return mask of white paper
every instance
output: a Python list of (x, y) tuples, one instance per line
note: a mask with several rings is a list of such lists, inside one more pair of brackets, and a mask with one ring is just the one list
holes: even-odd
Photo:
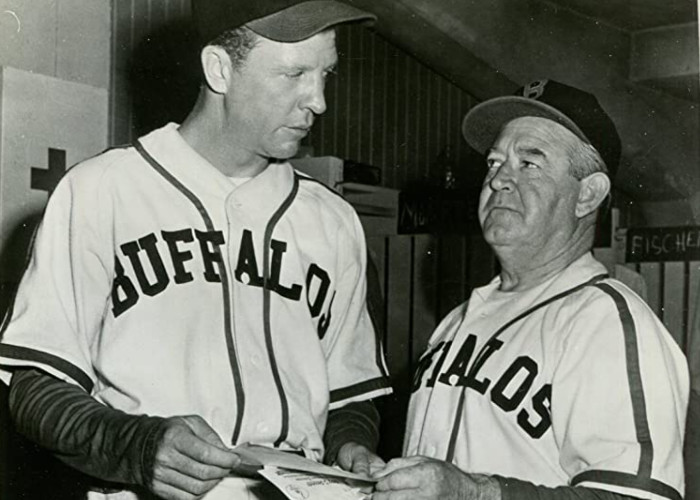
[(368, 484), (377, 481), (368, 477), (348, 472), (338, 468), (327, 466), (301, 456), (281, 450), (257, 445), (243, 444), (232, 449), (232, 451), (240, 455), (245, 464), (255, 466), (272, 466), (288, 470), (310, 473), (317, 476), (319, 475), (350, 480), (361, 481)]
[(323, 476), (312, 473), (282, 469), (271, 466), (266, 466), (258, 472), (280, 490), (289, 500), (365, 500), (370, 498), (371, 486), (366, 482), (361, 485), (356, 484), (348, 484), (345, 479)]

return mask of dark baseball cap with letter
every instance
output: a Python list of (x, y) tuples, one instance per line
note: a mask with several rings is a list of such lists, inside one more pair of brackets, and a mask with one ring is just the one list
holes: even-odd
[(296, 42), (304, 40), (337, 24), (361, 21), (376, 21), (375, 15), (338, 0), (193, 0), (193, 13), (201, 39), (206, 43), (225, 31), (245, 26), (263, 37), (280, 42)]
[(465, 139), (473, 148), (483, 154), (491, 147), (505, 124), (518, 117), (532, 116), (550, 119), (564, 126), (583, 141), (596, 149), (605, 163), (610, 179), (614, 180), (621, 153), (621, 142), (614, 123), (602, 107), (594, 95), (574, 87), (551, 80), (538, 80), (522, 87), (512, 96), (497, 97), (483, 102), (472, 108), (465, 117), (462, 128)]

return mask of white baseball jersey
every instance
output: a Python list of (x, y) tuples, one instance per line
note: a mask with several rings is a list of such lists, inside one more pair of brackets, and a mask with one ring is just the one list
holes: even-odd
[(619, 281), (607, 278), (604, 267), (588, 253), (558, 275), (533, 289), (522, 292), (500, 292), (500, 278), (473, 291), (469, 301), (452, 311), (435, 330), (415, 375), (407, 425), (405, 454), (430, 456), (451, 461), (465, 471), (511, 477), (547, 486), (578, 485), (592, 487), (641, 498), (681, 500), (684, 492), (682, 449), (689, 385), (686, 361), (678, 346), (647, 305)]
[(362, 228), (352, 207), (329, 188), (297, 172), (287, 163), (272, 163), (266, 170), (238, 187), (186, 144), (173, 123), (140, 139), (135, 147), (108, 151), (71, 169), (53, 192), (35, 241), (33, 254), (2, 332), (0, 363), (7, 366), (35, 366), (82, 387), (106, 405), (129, 413), (167, 416), (197, 413), (209, 422), (227, 444), (250, 442), (305, 450), (308, 457), (320, 459), (323, 453), (322, 437), (328, 410), (391, 392), (383, 358), (366, 307), (366, 252)]

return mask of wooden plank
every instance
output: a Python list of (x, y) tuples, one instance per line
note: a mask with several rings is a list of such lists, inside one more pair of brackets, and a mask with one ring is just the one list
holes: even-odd
[(684, 306), (685, 302), (684, 293), (684, 269), (685, 267), (683, 262), (669, 262), (664, 265), (663, 310), (663, 319), (664, 323), (680, 346), (683, 347), (684, 341)]
[(663, 313), (661, 309), (662, 301), (661, 291), (663, 286), (661, 279), (661, 264), (655, 263), (642, 263), (639, 267), (639, 273), (643, 276), (647, 286), (647, 302), (654, 312), (663, 320)]
[(439, 283), (437, 311), (438, 322), (451, 310), (467, 298), (465, 290), (467, 273), (466, 266), (466, 237), (462, 235), (447, 235), (440, 238), (438, 261), (438, 275)]
[(474, 233), (466, 236), (467, 240), (467, 280), (465, 283), (465, 293), (468, 296), (472, 289), (487, 284), (496, 274), (494, 254), (480, 233)]
[(689, 262), (689, 285), (688, 314), (689, 322), (687, 330), (687, 339), (685, 352), (690, 356), (694, 356), (700, 358), (700, 332), (700, 261)]
[(429, 339), (436, 325), (438, 288), (437, 269), (438, 256), (437, 251), (437, 238), (433, 235), (416, 235), (414, 239), (413, 253), (414, 257), (413, 288), (413, 307), (411, 311), (413, 318), (413, 335), (411, 341), (411, 373), (413, 373), (419, 357), (424, 353)]
[(393, 379), (398, 380), (406, 375), (410, 369), (409, 348), (411, 335), (409, 307), (411, 299), (410, 295), (411, 281), (411, 236), (396, 236), (389, 238), (388, 259), (388, 271), (386, 287), (387, 305), (387, 364)]
[(381, 422), (379, 452), (381, 456), (388, 458), (401, 455), (401, 450), (412, 377), (410, 370), (409, 348), (411, 332), (410, 326), (411, 252), (411, 236), (394, 236), (388, 239), (386, 284), (387, 314), (386, 359), (391, 376), (394, 394), (387, 398), (379, 398), (378, 405), (381, 416)]

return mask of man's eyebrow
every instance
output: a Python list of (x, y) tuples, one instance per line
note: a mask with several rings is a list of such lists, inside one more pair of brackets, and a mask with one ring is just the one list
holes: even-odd
[(284, 64), (279, 64), (274, 67), (274, 69), (281, 72), (294, 71), (307, 71), (313, 68), (309, 65), (294, 63), (286, 64), (282, 63)]
[(546, 158), (547, 154), (542, 150), (540, 148), (523, 146), (524, 147), (519, 147), (515, 150), (519, 155), (526, 156), (536, 156)]

